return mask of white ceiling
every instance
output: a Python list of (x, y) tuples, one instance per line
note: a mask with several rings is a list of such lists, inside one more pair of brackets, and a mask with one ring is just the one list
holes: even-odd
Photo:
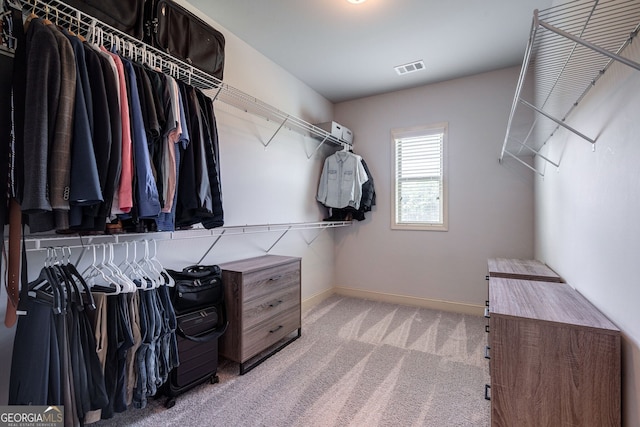
[[(369, 0), (356, 6), (344, 0), (187, 0), (237, 36), (334, 103), (460, 77), (521, 64), (531, 26), (533, 10), (548, 8), (553, 0)], [(423, 59), (426, 70), (399, 76), (392, 67)]]

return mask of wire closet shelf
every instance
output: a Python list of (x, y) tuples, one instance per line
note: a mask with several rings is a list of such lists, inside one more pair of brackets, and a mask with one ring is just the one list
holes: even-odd
[[(24, 13), (34, 13), (59, 25), (63, 25), (90, 40), (102, 42), (108, 48), (115, 47), (124, 56), (135, 61), (145, 62), (172, 76), (200, 89), (210, 91), (214, 100), (219, 100), (252, 114), (281, 123), (276, 133), (284, 126), (290, 129), (319, 140), (321, 145), (327, 143), (344, 146), (351, 146), (348, 142), (337, 138), (320, 128), (282, 111), (225, 83), (218, 79), (168, 54), (126, 34), (58, 0), (20, 0)], [(38, 251), (53, 247), (81, 248), (85, 249), (94, 244), (112, 243), (119, 244), (142, 239), (167, 240), (177, 240), (199, 238), (213, 238), (214, 241), (207, 253), (211, 250), (222, 236), (261, 233), (276, 233), (280, 236), (267, 251), (268, 252), (291, 230), (321, 230), (308, 244), (312, 244), (323, 230), (351, 225), (351, 221), (322, 221), (311, 222), (225, 226), (208, 230), (197, 226), (192, 229), (167, 232), (83, 236), (79, 235), (31, 235), (27, 237), (25, 249), (29, 251)]]
[(563, 128), (585, 140), (595, 149), (596, 139), (571, 126), (569, 118), (571, 114), (591, 89), (614, 62), (619, 62), (640, 71), (640, 64), (620, 55), (637, 35), (640, 28), (640, 0), (624, 0), (593, 1), (576, 0), (565, 4), (534, 12), (532, 25), (499, 159), (501, 163), (507, 155), (544, 177), (544, 171), (532, 166), (524, 157), (538, 157), (558, 168), (560, 162), (541, 152), (558, 129)]
[(283, 127), (303, 135), (320, 141), (320, 146), (325, 143), (349, 148), (352, 144), (296, 116), (289, 114), (230, 85), (187, 63), (122, 32), (104, 23), (89, 15), (58, 0), (21, 0), (24, 11), (31, 11), (56, 23), (63, 24), (90, 40), (99, 41), (107, 47), (115, 46), (123, 56), (136, 61), (149, 63), (163, 72), (211, 94), (212, 98), (251, 114), (279, 124), (279, 126), (269, 141), (270, 142)]

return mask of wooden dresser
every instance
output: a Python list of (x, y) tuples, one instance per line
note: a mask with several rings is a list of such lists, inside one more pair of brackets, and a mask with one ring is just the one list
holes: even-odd
[(490, 391), (492, 426), (621, 426), (621, 339), (619, 329), (578, 292), (566, 284), (491, 277), (489, 281), (489, 348), (491, 383)]
[(225, 299), (229, 323), (229, 327), (221, 339), (220, 354), (229, 359), (240, 363), (240, 374), (244, 374), (301, 335), (301, 258), (267, 255), (254, 258), (220, 264), (225, 292)]

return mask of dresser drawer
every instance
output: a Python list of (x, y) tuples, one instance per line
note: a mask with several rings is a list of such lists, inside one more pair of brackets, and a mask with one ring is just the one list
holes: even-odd
[(248, 302), (243, 305), (242, 322), (242, 326), (245, 331), (252, 328), (257, 324), (267, 321), (271, 317), (275, 316), (282, 312), (294, 307), (299, 307), (300, 303), (300, 288), (297, 282), (280, 280), (273, 284), (276, 285), (272, 291)]
[(273, 299), (274, 294), (290, 288), (299, 286), (300, 274), (300, 262), (293, 262), (288, 264), (271, 267), (249, 273), (243, 275), (243, 289), (242, 302), (246, 305), (253, 301), (268, 299)]
[(300, 307), (296, 306), (280, 312), (280, 313), (264, 322), (256, 324), (253, 328), (248, 329), (243, 332), (243, 340), (241, 352), (241, 360), (246, 360), (250, 358), (284, 338), (293, 331), (300, 327)]

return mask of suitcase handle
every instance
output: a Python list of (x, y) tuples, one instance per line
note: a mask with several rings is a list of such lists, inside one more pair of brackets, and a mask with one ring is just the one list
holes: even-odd
[(176, 329), (176, 333), (180, 336), (191, 341), (198, 342), (208, 342), (218, 338), (223, 335), (226, 330), (228, 326), (228, 320), (225, 324), (208, 333), (204, 335), (194, 336), (186, 334), (183, 329), (179, 325)]
[(176, 329), (176, 333), (180, 336), (188, 340), (196, 342), (208, 342), (218, 338), (224, 334), (228, 327), (229, 323), (226, 316), (226, 308), (223, 301), (220, 307), (220, 312), (222, 319), (223, 324), (217, 328), (210, 332), (204, 335), (193, 336), (186, 334), (179, 324), (177, 325)]

